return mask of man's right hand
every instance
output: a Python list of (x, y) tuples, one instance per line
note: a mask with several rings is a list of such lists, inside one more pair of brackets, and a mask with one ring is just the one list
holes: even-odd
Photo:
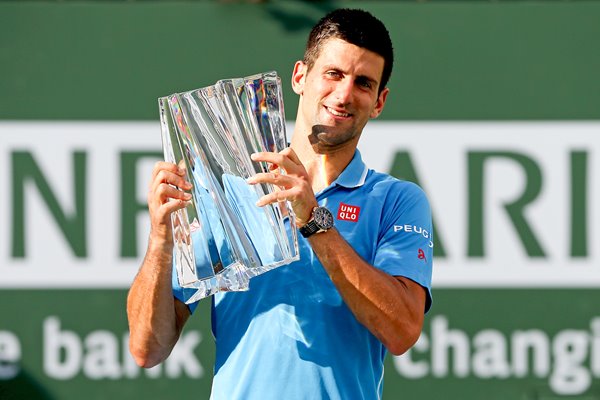
[(186, 181), (185, 176), (185, 169), (177, 166), (176, 164), (165, 162), (157, 162), (154, 167), (151, 181), (149, 187), (148, 198), (148, 202), (151, 224), (150, 239), (155, 244), (172, 244), (172, 228), (170, 214), (185, 207), (192, 197), (190, 193), (184, 192), (192, 189), (191, 183)]

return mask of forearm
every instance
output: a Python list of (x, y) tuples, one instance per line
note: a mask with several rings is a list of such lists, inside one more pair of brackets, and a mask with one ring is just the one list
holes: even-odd
[(144, 367), (151, 367), (161, 362), (169, 355), (179, 336), (181, 329), (178, 322), (171, 286), (172, 260), (172, 244), (149, 240), (147, 252), (139, 272), (130, 289), (127, 301), (127, 309), (130, 331), (130, 350), (137, 363)]
[(407, 279), (398, 279), (376, 268), (363, 260), (334, 228), (326, 232), (313, 235), (309, 239), (312, 248), (340, 293), (345, 302), (358, 320), (368, 329), (394, 354), (402, 354), (416, 342), (422, 329), (425, 295), (424, 290), (417, 284)]
[(146, 256), (129, 292), (127, 302), (127, 311), (130, 333), (129, 347), (134, 358), (140, 366), (151, 367), (163, 361), (168, 356), (179, 337), (182, 328), (190, 314), (184, 304), (174, 299), (171, 285), (173, 242), (171, 214), (185, 207), (191, 198), (191, 194), (183, 190), (192, 190), (192, 185), (185, 180), (186, 170), (172, 163), (157, 162), (154, 167), (148, 194), (148, 207), (150, 216), (151, 230)]

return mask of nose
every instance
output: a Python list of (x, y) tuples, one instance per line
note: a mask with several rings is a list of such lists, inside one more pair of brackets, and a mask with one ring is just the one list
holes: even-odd
[(354, 86), (352, 80), (348, 79), (342, 79), (336, 83), (334, 95), (335, 100), (342, 104), (350, 104), (352, 100)]

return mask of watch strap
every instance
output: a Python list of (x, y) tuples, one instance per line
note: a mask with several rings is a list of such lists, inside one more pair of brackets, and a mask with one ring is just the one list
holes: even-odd
[(318, 232), (319, 228), (314, 220), (312, 220), (308, 222), (308, 223), (298, 229), (303, 237), (307, 238), (312, 235)]

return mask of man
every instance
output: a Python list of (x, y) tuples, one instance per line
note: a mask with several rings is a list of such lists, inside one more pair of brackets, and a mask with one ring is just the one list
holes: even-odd
[[(387, 349), (394, 354), (402, 354), (415, 343), (422, 329), (423, 317), (431, 302), (430, 292), (432, 248), (430, 209), (426, 197), (417, 186), (367, 169), (356, 148), (365, 123), (382, 112), (389, 91), (386, 87), (393, 63), (393, 51), (388, 32), (381, 22), (368, 13), (360, 10), (337, 10), (324, 17), (311, 32), (303, 61), (295, 62), (291, 85), (299, 97), (299, 107), (291, 146), (280, 153), (260, 153), (252, 155), (253, 161), (263, 161), (285, 170), (285, 174), (271, 173), (258, 174), (248, 181), (252, 184), (268, 182), (279, 186), (282, 190), (259, 199), (258, 206), (289, 199), (295, 212), (300, 233), (300, 261), (253, 278), (248, 292), (219, 293), (213, 297), (212, 326), (216, 344), (216, 360), (212, 397), (219, 399), (379, 399), (382, 393), (383, 362)], [(152, 227), (147, 254), (131, 289), (128, 300), (131, 351), (139, 364), (148, 367), (163, 361), (176, 343), (182, 328), (195, 306), (187, 307), (182, 289), (171, 284), (173, 244), (169, 213), (185, 206), (191, 196), (173, 187), (190, 191), (191, 187), (175, 164), (157, 163), (148, 196)]]

